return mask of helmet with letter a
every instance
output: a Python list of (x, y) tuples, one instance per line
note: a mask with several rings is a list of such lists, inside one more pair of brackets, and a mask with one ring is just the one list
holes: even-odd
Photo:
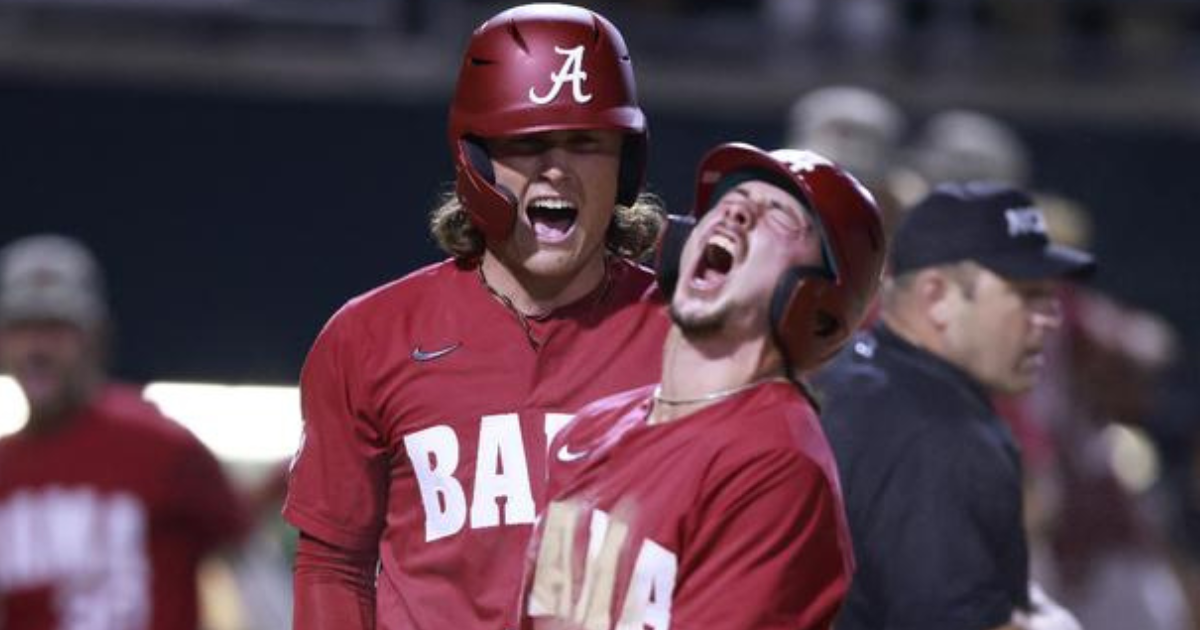
[(880, 211), (870, 193), (850, 173), (813, 151), (786, 149), (769, 152), (745, 143), (727, 143), (712, 150), (703, 159), (699, 168), (695, 205), (691, 218), (672, 217), (658, 252), (659, 282), (667, 296), (672, 295), (679, 276), (679, 254), (692, 224), (715, 206), (722, 191), (728, 190), (731, 180), (762, 179), (792, 193), (812, 215), (820, 235), (824, 264), (818, 267), (800, 266), (789, 268), (776, 282), (770, 305), (771, 332), (795, 372), (802, 373), (814, 369), (833, 356), (860, 324), (878, 288), (884, 264), (886, 246)]
[(646, 159), (647, 128), (644, 114), (638, 105), (632, 64), (622, 35), (607, 19), (592, 11), (567, 4), (526, 4), (504, 11), (486, 21), (473, 32), (462, 62), (449, 116), (449, 141), (456, 172), (456, 192), (470, 219), (489, 241), (505, 240), (513, 228), (517, 209), (514, 194), (497, 184), (484, 140), (563, 130), (613, 130), (626, 133), (621, 159), (617, 203), (632, 206), (643, 186)]

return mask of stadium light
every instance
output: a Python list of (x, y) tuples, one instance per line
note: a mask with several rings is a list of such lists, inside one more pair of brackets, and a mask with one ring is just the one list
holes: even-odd
[[(301, 428), (298, 391), (296, 387), (235, 385), (193, 383), (156, 382), (144, 387), (143, 396), (155, 404), (167, 415), (189, 429), (221, 459), (234, 463), (267, 463), (290, 458), (298, 444)], [(0, 437), (17, 431), (25, 424), (28, 412), (24, 398), (12, 378), (0, 377)]]

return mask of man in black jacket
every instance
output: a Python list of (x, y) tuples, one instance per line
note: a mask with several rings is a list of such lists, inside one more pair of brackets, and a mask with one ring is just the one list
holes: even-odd
[(859, 569), (838, 625), (839, 630), (880, 629), (964, 630), (1073, 628), (1071, 615), (1031, 591), (1022, 510), (1021, 454), (1009, 430), (992, 408), (991, 395), (1023, 392), (1031, 387), (1043, 362), (1042, 350), (1048, 334), (1062, 323), (1055, 289), (1058, 281), (1090, 274), (1095, 266), (1091, 255), (1048, 242), (1043, 215), (1026, 194), (1006, 186), (974, 183), (939, 187), (912, 209), (896, 231), (891, 250), (892, 273), (883, 286), (881, 324), (860, 336), (814, 382), (823, 401), (822, 421), (837, 457)]

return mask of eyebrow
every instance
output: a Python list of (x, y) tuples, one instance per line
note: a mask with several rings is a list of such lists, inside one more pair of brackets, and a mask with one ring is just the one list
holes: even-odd
[[(811, 227), (816, 223), (815, 219), (804, 203), (797, 200), (797, 207), (801, 218), (806, 227)], [(771, 208), (787, 211), (791, 208), (786, 206), (776, 198), (772, 197), (767, 199), (768, 205)], [(749, 191), (744, 186), (740, 185), (734, 187), (732, 190), (748, 198), (751, 196)]]

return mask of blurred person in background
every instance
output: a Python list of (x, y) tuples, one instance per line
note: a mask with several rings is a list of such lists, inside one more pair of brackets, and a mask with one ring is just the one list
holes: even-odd
[(954, 108), (934, 113), (920, 126), (911, 145), (902, 151), (902, 161), (907, 165), (901, 170), (908, 175), (897, 189), (905, 206), (913, 205), (939, 184), (979, 181), (999, 182), (1020, 188), (1029, 188), (1032, 172), (1032, 162), (1027, 144), (1009, 123), (999, 117), (976, 110)]
[[(1074, 611), (1088, 630), (1190, 630), (1195, 618), (1183, 587), (1192, 568), (1185, 554), (1173, 554), (1169, 535), (1175, 507), (1189, 498), (1174, 495), (1177, 489), (1159, 480), (1179, 464), (1159, 455), (1177, 449), (1176, 436), (1164, 437), (1165, 381), (1179, 361), (1180, 338), (1168, 321), (1151, 312), (1131, 306), (1094, 288), (1065, 284), (1058, 289), (1064, 324), (1048, 337), (1043, 380), (1027, 395), (1000, 401), (1002, 413), (1012, 421), (1029, 457), (1031, 543), (1035, 575), (1048, 591)], [(1093, 227), (1085, 207), (1062, 195), (1040, 194), (1038, 203), (1045, 211), (1048, 231), (1054, 240), (1075, 247), (1088, 247)]]
[(829, 628), (848, 590), (854, 562), (833, 458), (802, 376), (833, 356), (856, 329), (879, 283), (885, 248), (880, 213), (866, 191), (847, 173), (813, 152), (792, 150), (766, 152), (745, 143), (717, 146), (700, 164), (693, 223), (673, 220), (664, 242), (685, 240), (681, 257), (674, 248), (663, 248), (659, 264), (664, 291), (670, 293), (672, 327), (663, 351), (663, 382), (618, 394), (588, 407), (555, 440), (550, 468), (551, 499), (530, 551), (521, 628), (655, 628), (819, 630)]
[(900, 205), (894, 189), (894, 170), (908, 125), (907, 117), (901, 108), (881, 92), (859, 86), (838, 85), (818, 88), (802, 95), (793, 103), (789, 111), (785, 145), (791, 148), (810, 150), (827, 157), (850, 172), (871, 192), (883, 214), (885, 230), (889, 235), (899, 217)]
[(1022, 463), (1018, 445), (993, 406), (992, 395), (1025, 391), (1032, 387), (1042, 364), (1046, 341), (1061, 319), (1055, 288), (1061, 280), (1090, 274), (1095, 264), (1087, 253), (1049, 242), (1044, 217), (1028, 195), (1011, 187), (989, 183), (941, 185), (906, 214), (891, 243), (891, 269), (882, 291), (881, 323), (860, 335), (837, 360), (813, 379), (823, 405), (822, 420), (836, 454), (859, 569), (837, 626), (841, 630), (904, 628), (971, 630), (1005, 629), (1064, 630), (1079, 628), (1073, 617), (1031, 583), (1023, 512)]
[(662, 209), (642, 195), (647, 145), (647, 121), (637, 102), (632, 65), (622, 35), (608, 20), (588, 10), (562, 4), (531, 4), (507, 10), (484, 22), (470, 37), (450, 110), (449, 139), (456, 175), (456, 194), (431, 214), (432, 235), (451, 257), (349, 301), (326, 325), (309, 351), (300, 382), (305, 435), (292, 468), (284, 514), (300, 531), (295, 570), (295, 627), (301, 629), (501, 629), (514, 616), (530, 530), (543, 503), (547, 444), (584, 403), (657, 380), (667, 320), (652, 273), (634, 262), (652, 248), (664, 219)]
[[(902, 144), (908, 125), (907, 116), (898, 105), (879, 91), (853, 85), (833, 85), (815, 89), (797, 98), (789, 110), (786, 145), (790, 148), (813, 151), (830, 159), (848, 171), (870, 192), (881, 212), (885, 234), (890, 236), (901, 216), (900, 194), (907, 174), (898, 167)], [(875, 322), (878, 311), (877, 301), (869, 309), (860, 325), (867, 328)]]
[[(1166, 558), (1167, 505), (1185, 500), (1178, 496), (1148, 497), (1145, 486), (1132, 490), (1114, 467), (1116, 449), (1136, 448), (1149, 462), (1158, 461), (1152, 443), (1147, 440), (1147, 423), (1155, 414), (1163, 380), (1176, 360), (1177, 336), (1167, 322), (1153, 313), (1132, 308), (1098, 290), (1075, 283), (1063, 283), (1056, 289), (1062, 308), (1062, 325), (1048, 335), (1042, 377), (1027, 395), (1000, 395), (994, 400), (998, 413), (1009, 423), (1024, 454), (1031, 569), (1035, 580), (1073, 611), (1088, 630), (1174, 630), (1192, 627), (1178, 572)], [(1002, 118), (979, 111), (957, 108), (937, 112), (922, 126), (907, 155), (922, 186), (909, 188), (914, 194), (941, 183), (986, 180), (1026, 187), (1032, 179), (1033, 165), (1029, 149), (1017, 130)], [(1084, 206), (1062, 195), (1034, 192), (1052, 242), (1085, 249), (1090, 247), (1092, 224)]]
[(141, 397), (139, 389), (109, 382), (106, 366), (109, 319), (101, 271), (92, 254), (80, 242), (58, 235), (34, 235), (13, 242), (0, 251), (0, 370), (14, 377), (28, 403), (28, 422), (16, 433), (0, 440), (0, 629), (35, 630), (86, 628), (93, 630), (190, 630), (198, 628), (197, 568), (214, 551), (237, 544), (249, 527), (248, 515), (213, 455), (187, 429), (168, 419)]

